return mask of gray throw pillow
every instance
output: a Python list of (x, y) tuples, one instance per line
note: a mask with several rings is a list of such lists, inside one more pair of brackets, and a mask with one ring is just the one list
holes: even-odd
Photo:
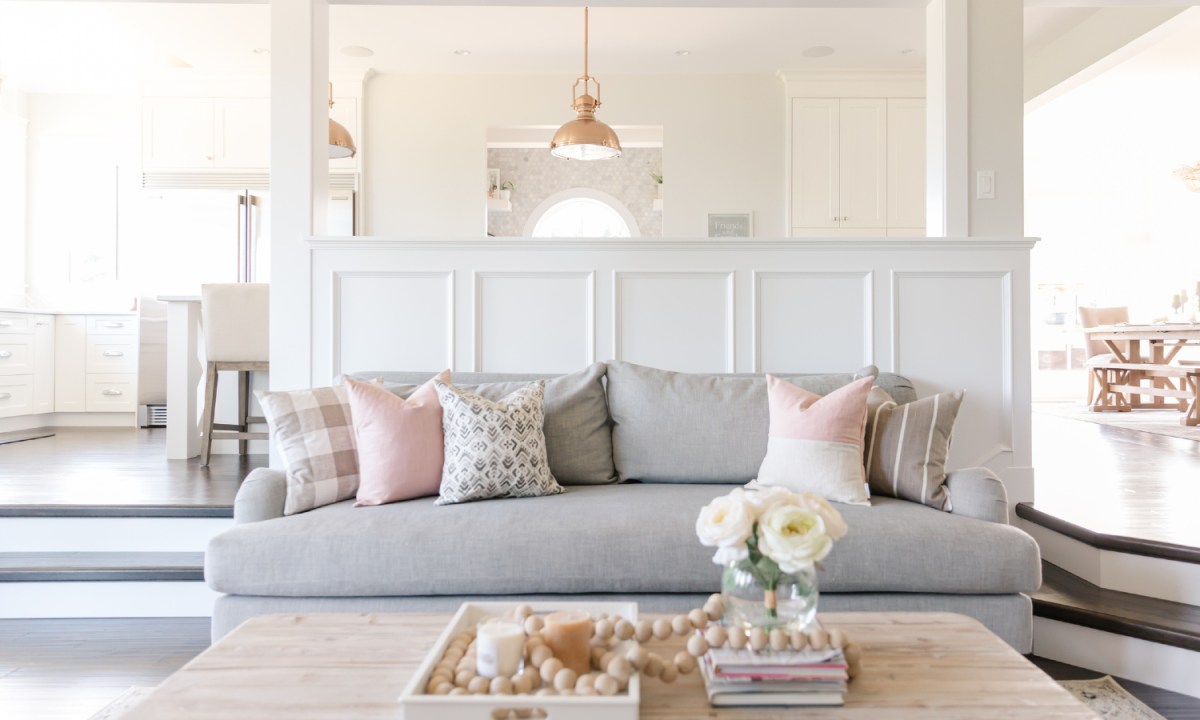
[(439, 499), (434, 504), (443, 505), (485, 499), (515, 497), (531, 497), (558, 494), (564, 491), (550, 472), (543, 429), (544, 417), (544, 380), (528, 384), (498, 401), (493, 401), (436, 380), (435, 385), (443, 410), (444, 460)]
[(900, 405), (886, 402), (869, 411), (864, 457), (869, 487), (873, 495), (883, 495), (900, 498), (946, 511), (952, 510), (951, 499), (946, 486), (946, 465), (955, 421), (965, 393), (960, 391), (941, 394)]
[[(766, 454), (769, 417), (765, 376), (707, 375), (678, 373), (622, 362), (608, 363), (608, 402), (614, 425), (612, 435), (614, 460), (620, 479), (670, 483), (746, 483), (755, 478)], [(856, 377), (877, 376), (878, 369), (870, 365), (855, 373), (816, 375), (779, 375), (805, 390), (824, 395), (852, 382)]]

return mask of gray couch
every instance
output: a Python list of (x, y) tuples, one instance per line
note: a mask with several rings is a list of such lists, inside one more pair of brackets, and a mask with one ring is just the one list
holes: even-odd
[[(464, 599), (542, 599), (566, 595), (636, 600), (645, 611), (694, 608), (719, 587), (721, 570), (695, 538), (694, 521), (703, 504), (752, 478), (765, 452), (767, 425), (765, 383), (761, 376), (695, 376), (612, 362), (547, 381), (546, 434), (551, 469), (567, 489), (561, 496), (495, 500), (437, 507), (427, 498), (374, 507), (353, 508), (351, 500), (284, 518), (284, 474), (274, 470), (257, 470), (246, 479), (235, 500), (235, 526), (212, 539), (206, 555), (206, 581), (220, 596), (214, 608), (213, 636), (218, 639), (252, 615), (277, 612), (452, 610)], [(952, 471), (948, 481), (954, 511), (947, 513), (902, 500), (876, 496), (869, 507), (837, 505), (851, 529), (829, 555), (819, 576), (821, 610), (911, 610), (956, 612), (974, 616), (1022, 653), (1032, 649), (1031, 603), (1027, 595), (1041, 584), (1038, 546), (1027, 534), (1007, 524), (1007, 501), (1002, 483), (985, 468)], [(537, 376), (455, 373), (455, 383), (496, 397)], [(910, 383), (903, 377), (883, 372), (875, 382), (901, 403), (916, 399)], [(821, 394), (849, 382), (855, 375), (795, 376), (792, 380)], [(433, 373), (363, 373), (383, 377), (401, 395)]]

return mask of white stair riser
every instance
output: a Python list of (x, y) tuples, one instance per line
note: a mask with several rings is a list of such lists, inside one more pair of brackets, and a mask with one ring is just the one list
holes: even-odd
[(1018, 525), (1036, 539), (1039, 545), (1043, 559), (1101, 588), (1186, 604), (1200, 606), (1200, 565), (1096, 548), (1026, 520), (1020, 520)]
[(108, 518), (50, 517), (0, 517), (0, 552), (205, 552), (209, 539), (234, 524), (230, 518)]
[(1108, 674), (1195, 697), (1200, 697), (1200, 653), (1176, 647), (1038, 617), (1034, 617), (1034, 655)]
[(218, 594), (211, 590), (201, 581), (176, 582), (103, 581), (99, 582), (14, 582), (0, 583), (0, 618), (89, 618), (146, 617), (210, 617), (214, 601)]

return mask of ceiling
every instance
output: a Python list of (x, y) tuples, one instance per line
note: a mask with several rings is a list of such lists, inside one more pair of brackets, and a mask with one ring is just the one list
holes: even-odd
[[(162, 3), (75, 3), (15, 0), (0, 3), (0, 74), (27, 92), (95, 92), (134, 91), (145, 75), (188, 68), (196, 72), (265, 75), (269, 72), (270, 55), (254, 49), (269, 49), (269, 6), (256, 4)], [(856, 9), (608, 7), (593, 9), (591, 16), (591, 69), (595, 75), (756, 73), (813, 68), (921, 68), (924, 63), (924, 11), (919, 8)], [(335, 5), (331, 7), (331, 69), (335, 74), (373, 70), (384, 73), (463, 74), (553, 73), (574, 76), (582, 71), (582, 13), (579, 8), (553, 7)], [(346, 46), (365, 46), (375, 51), (371, 58), (348, 57), (339, 51)], [(806, 57), (805, 49), (830, 46), (835, 52), (824, 57)]]

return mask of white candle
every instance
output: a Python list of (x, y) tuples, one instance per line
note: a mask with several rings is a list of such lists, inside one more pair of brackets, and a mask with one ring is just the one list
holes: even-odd
[(508, 622), (490, 622), (478, 626), (476, 640), (476, 672), (482, 676), (492, 678), (499, 676), (510, 677), (518, 673), (523, 658), (525, 637), (523, 629), (518, 625)]

